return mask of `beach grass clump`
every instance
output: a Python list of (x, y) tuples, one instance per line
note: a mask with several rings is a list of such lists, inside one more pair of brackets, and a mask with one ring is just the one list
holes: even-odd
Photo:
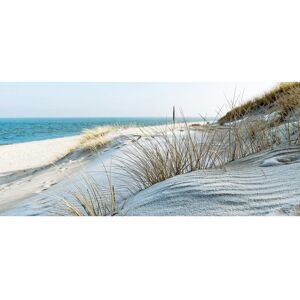
[[(163, 128), (155, 129), (140, 128), (141, 134), (139, 138), (133, 141), (128, 149), (124, 149), (120, 157), (115, 157), (117, 168), (114, 172), (120, 182), (123, 182), (130, 195), (147, 188), (155, 184), (175, 176), (198, 170), (212, 168), (221, 168), (224, 164), (222, 157), (222, 153), (221, 144), (217, 142), (216, 131), (208, 126), (205, 126), (203, 130), (193, 131), (186, 123), (182, 126), (176, 125), (167, 125)], [(67, 192), (64, 198), (64, 202), (67, 209), (67, 214), (78, 216), (113, 216), (118, 214), (119, 209), (125, 205), (125, 200), (117, 202), (115, 188), (112, 183), (111, 176), (107, 174), (107, 184), (101, 184), (91, 176), (83, 176), (83, 180), (80, 185), (75, 185), (73, 189)]]
[(227, 136), (223, 143), (224, 150), (227, 155), (227, 162), (230, 161), (236, 160), (261, 151), (267, 149), (271, 148), (274, 142), (274, 137), (271, 137), (267, 124), (264, 120), (260, 119), (255, 120), (249, 120), (232, 124), (227, 130)]
[(282, 122), (291, 112), (300, 107), (300, 82), (283, 82), (278, 85), (268, 92), (261, 96), (236, 106), (227, 112), (224, 116), (219, 119), (219, 124), (223, 125), (226, 123), (232, 122), (236, 120), (239, 120), (245, 116), (251, 114), (259, 113), (263, 110), (266, 110), (270, 112), (276, 111), (279, 113), (280, 119)]
[(164, 129), (158, 131), (142, 132), (144, 137), (136, 141), (128, 150), (124, 150), (122, 157), (118, 159), (118, 167), (122, 174), (134, 191), (138, 191), (149, 187), (172, 177), (194, 171), (212, 168), (218, 168), (223, 166), (222, 151), (221, 144), (217, 142), (216, 131), (207, 126), (201, 131), (192, 131), (186, 123), (180, 131), (175, 125), (166, 125)]
[(83, 131), (80, 142), (79, 148), (83, 150), (94, 151), (96, 151), (100, 149), (107, 144), (108, 144), (107, 135), (117, 129), (115, 126), (102, 126), (91, 129), (87, 129)]
[(229, 101), (230, 108), (229, 112), (219, 119), (218, 123), (221, 125), (227, 125), (223, 128), (226, 133), (223, 142), (224, 149), (227, 154), (227, 161), (236, 160), (261, 151), (272, 149), (276, 146), (283, 144), (299, 144), (299, 134), (300, 86), (300, 82), (281, 83), (269, 92), (267, 92), (264, 96), (256, 98), (241, 105), (238, 105), (236, 100)]
[(74, 185), (74, 189), (66, 193), (63, 199), (66, 209), (66, 214), (76, 216), (115, 216), (118, 212), (118, 207), (116, 199), (116, 193), (114, 185), (113, 185), (110, 177), (108, 177), (108, 184), (104, 185), (101, 185), (91, 176), (84, 175), (82, 185)]
[(223, 142), (223, 147), (227, 157), (226, 161), (232, 161), (266, 150), (270, 150), (279, 145), (295, 145), (300, 143), (300, 122), (299, 115), (292, 115), (288, 114), (284, 119), (272, 116), (266, 117), (266, 113), (262, 113), (255, 116), (245, 116), (244, 119), (235, 121), (226, 126)]

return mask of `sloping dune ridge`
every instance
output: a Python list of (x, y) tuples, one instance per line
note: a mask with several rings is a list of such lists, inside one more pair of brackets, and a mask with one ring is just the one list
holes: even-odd
[[(270, 151), (264, 151), (226, 164), (225, 168), (196, 171), (168, 179), (144, 190), (126, 199), (124, 207), (117, 214), (121, 216), (220, 216), (267, 215), (300, 215), (300, 146), (286, 146)], [(55, 215), (54, 209), (58, 204), (62, 204), (62, 199), (57, 196), (72, 187), (74, 183), (82, 182), (81, 174), (93, 174), (98, 182), (106, 182), (105, 175), (101, 170), (105, 165), (114, 169), (114, 158), (121, 156), (125, 148), (131, 149), (134, 144), (135, 135), (129, 135), (118, 139), (91, 159), (84, 168), (76, 169), (72, 175), (66, 177), (59, 183), (42, 192), (38, 188), (38, 194), (31, 196), (27, 196), (17, 202), (12, 201), (10, 206), (1, 206), (0, 215)], [(56, 170), (46, 169), (36, 173), (26, 185), (34, 189), (34, 184), (46, 179)], [(119, 175), (113, 178), (118, 191), (122, 182), (118, 183)], [(15, 186), (16, 192), (20, 193), (20, 188), (17, 181)]]
[(227, 164), (225, 170), (213, 170), (197, 171), (175, 177), (144, 190), (128, 200), (126, 206), (120, 214), (138, 216), (144, 215), (155, 216), (169, 215), (173, 216), (178, 215), (189, 216), (209, 216), (278, 215), (300, 215), (300, 146), (279, 149), (261, 153)]

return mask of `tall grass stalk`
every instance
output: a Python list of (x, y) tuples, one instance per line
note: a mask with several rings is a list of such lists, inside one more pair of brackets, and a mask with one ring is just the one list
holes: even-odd
[(78, 216), (115, 216), (118, 212), (118, 207), (116, 199), (116, 193), (114, 185), (112, 184), (111, 177), (109, 176), (107, 185), (101, 185), (91, 176), (83, 175), (83, 185), (74, 185), (74, 189), (67, 192), (64, 198), (64, 202), (67, 209), (67, 213), (71, 215)]
[[(142, 133), (142, 136), (148, 136), (148, 138), (139, 139), (128, 150), (124, 150), (123, 156), (118, 159), (118, 167), (121, 174), (125, 174), (128, 184), (132, 186), (135, 191), (143, 189), (172, 177), (197, 170), (222, 167), (224, 163), (222, 159), (222, 146), (217, 142), (216, 135), (217, 132), (208, 126), (200, 132), (192, 131), (186, 122), (180, 131), (174, 126), (170, 125), (166, 125), (164, 129), (159, 131), (149, 131), (145, 133), (145, 128)], [(201, 134), (201, 142), (197, 135)]]
[(237, 109), (233, 108), (232, 107), (231, 112), (236, 112), (236, 115), (233, 113), (231, 122), (224, 124), (226, 129), (223, 139), (223, 147), (226, 154), (227, 152), (227, 159), (224, 161), (233, 161), (264, 150), (272, 149), (276, 146), (283, 144), (291, 145), (299, 143), (299, 113), (298, 117), (292, 109), (282, 120), (282, 108), (278, 108), (276, 111), (262, 107), (258, 108), (259, 113), (255, 114), (248, 114), (241, 120)]
[(276, 86), (270, 91), (259, 97), (257, 97), (247, 102), (236, 105), (229, 110), (224, 116), (219, 119), (219, 123), (222, 125), (228, 122), (232, 122), (236, 119), (240, 119), (250, 114), (258, 112), (262, 109), (266, 109), (270, 111), (276, 111), (280, 114), (281, 122), (291, 111), (300, 106), (300, 82), (283, 82)]

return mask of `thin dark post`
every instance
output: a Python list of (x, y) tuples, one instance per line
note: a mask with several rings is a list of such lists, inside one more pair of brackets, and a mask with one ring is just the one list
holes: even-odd
[(176, 121), (176, 117), (175, 106), (173, 106), (173, 123), (174, 125)]

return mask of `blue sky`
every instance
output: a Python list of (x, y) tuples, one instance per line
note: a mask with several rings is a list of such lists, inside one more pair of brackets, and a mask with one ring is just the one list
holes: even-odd
[(164, 117), (171, 114), (173, 105), (183, 110), (186, 116), (196, 116), (200, 115), (214, 116), (217, 110), (226, 103), (226, 98), (232, 98), (236, 89), (238, 93), (244, 92), (244, 101), (254, 96), (259, 95), (277, 83), (273, 82), (251, 83), (215, 82), (211, 83), (200, 83), (0, 83), (0, 117), (106, 117), (116, 117), (153, 116)]

